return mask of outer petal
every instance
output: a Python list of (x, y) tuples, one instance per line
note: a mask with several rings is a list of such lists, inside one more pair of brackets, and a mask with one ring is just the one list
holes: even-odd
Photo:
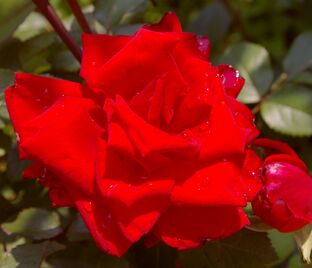
[(241, 208), (227, 206), (221, 207), (197, 207), (189, 206), (191, 207), (182, 206), (180, 207), (172, 207), (164, 213), (155, 227), (154, 231), (155, 235), (159, 237), (167, 244), (180, 250), (184, 249), (197, 247), (207, 240), (223, 238), (228, 236), (238, 231), (250, 222)]
[(122, 233), (119, 227), (116, 223), (112, 216), (106, 208), (104, 204), (96, 204), (92, 202), (80, 200), (81, 201), (76, 201), (76, 206), (79, 212), (84, 220), (94, 239), (98, 246), (103, 250), (112, 255), (118, 256), (122, 256), (132, 244)]
[(83, 78), (88, 82), (92, 78), (94, 74), (102, 65), (106, 63), (114, 57), (122, 48), (126, 46), (131, 39), (131, 37), (127, 36), (114, 36), (102, 34), (83, 34), (82, 39), (83, 53), (80, 73)]
[(283, 154), (287, 154), (296, 157), (298, 157), (295, 151), (287, 144), (283, 142), (273, 140), (262, 138), (258, 139), (256, 139), (252, 144), (257, 147), (261, 147), (266, 150), (266, 155), (275, 154), (273, 153)]
[[(21, 73), (15, 73), (15, 82), (14, 86), (8, 88), (5, 92), (5, 96), (7, 105), (11, 120), (17, 136), (18, 141), (23, 138), (19, 135), (24, 124), (36, 117), (48, 109), (59, 99), (67, 96), (78, 97), (82, 96), (84, 89), (80, 84), (58, 79)], [(25, 157), (21, 151), (20, 152), (20, 157)]]
[(64, 184), (69, 184), (76, 189), (87, 195), (92, 195), (93, 180), (97, 153), (104, 141), (102, 140), (103, 130), (95, 123), (90, 114), (90, 112), (98, 108), (90, 100), (77, 98), (68, 98), (62, 99), (56, 103), (48, 110), (25, 124), (21, 130), (21, 137), (20, 147), (30, 158), (43, 164), (60, 178), (62, 178)]
[(246, 206), (246, 186), (242, 179), (239, 169), (231, 162), (219, 162), (221, 163), (212, 164), (198, 171), (191, 177), (182, 184), (175, 187), (172, 194), (172, 199), (174, 203), (178, 205), (219, 206), (225, 205), (240, 206)]

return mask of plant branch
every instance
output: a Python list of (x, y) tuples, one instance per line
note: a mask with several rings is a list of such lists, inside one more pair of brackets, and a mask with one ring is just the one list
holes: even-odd
[(83, 32), (88, 33), (92, 33), (92, 32), (87, 20), (82, 11), (79, 4), (78, 4), (77, 0), (67, 0), (68, 3), (73, 13), (81, 28)]
[(260, 110), (261, 104), (267, 97), (269, 95), (273, 92), (275, 92), (277, 91), (284, 85), (288, 78), (287, 74), (283, 72), (278, 77), (273, 83), (270, 88), (262, 97), (259, 103), (258, 103), (252, 108), (252, 112), (253, 114), (257, 114)]
[(73, 38), (66, 29), (60, 19), (51, 5), (49, 4), (48, 0), (32, 0), (33, 2), (50, 23), (54, 29), (69, 49), (78, 61), (81, 62), (82, 53), (80, 48)]

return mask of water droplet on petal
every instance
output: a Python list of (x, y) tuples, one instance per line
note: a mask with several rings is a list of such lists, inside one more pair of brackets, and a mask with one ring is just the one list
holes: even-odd
[(91, 213), (93, 210), (93, 205), (91, 201), (87, 201), (89, 202), (84, 202), (83, 205), (84, 210), (89, 213)]
[(16, 136), (16, 141), (19, 142), (20, 142), (20, 137), (19, 133), (16, 132), (15, 134)]
[(48, 88), (45, 88), (44, 90), (44, 94), (48, 94), (49, 91)]
[(210, 126), (210, 125), (209, 121), (207, 121), (205, 122), (199, 126), (199, 130), (202, 132), (204, 132), (208, 130), (209, 130)]

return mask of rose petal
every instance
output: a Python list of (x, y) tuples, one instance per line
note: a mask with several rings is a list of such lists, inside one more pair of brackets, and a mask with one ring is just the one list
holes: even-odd
[(283, 154), (287, 154), (291, 155), (295, 157), (298, 157), (295, 151), (285, 143), (283, 142), (272, 140), (264, 138), (259, 138), (261, 139), (256, 139), (252, 144), (257, 147), (261, 147), (265, 149), (266, 151), (266, 155), (268, 155), (276, 153)]
[(104, 108), (109, 116), (109, 124), (108, 128), (109, 134), (109, 140), (108, 144), (111, 144), (110, 140), (114, 138), (112, 137), (113, 133), (110, 128), (110, 123), (114, 122), (120, 125), (128, 137), (130, 142), (139, 153), (141, 157), (147, 158), (152, 153), (159, 153), (152, 158), (157, 161), (157, 157), (161, 157), (161, 153), (164, 157), (169, 151), (182, 157), (184, 156), (194, 155), (196, 148), (187, 142), (181, 137), (177, 135), (170, 135), (149, 124), (133, 112), (121, 97), (117, 96), (115, 102), (108, 99)]
[[(164, 34), (160, 32), (150, 31), (143, 28), (135, 34), (135, 35), (127, 45), (115, 55), (113, 59), (102, 65), (97, 71), (93, 72), (92, 77), (84, 77), (90, 86), (103, 90), (107, 95), (112, 96), (116, 94), (120, 95), (127, 100), (143, 89), (151, 80), (165, 72), (169, 66), (173, 64), (170, 54), (170, 50), (177, 41), (193, 36), (191, 34), (174, 32)], [(129, 80), (131, 77), (131, 83)]]
[[(84, 89), (80, 84), (58, 79), (21, 73), (15, 73), (15, 82), (14, 86), (8, 88), (5, 92), (5, 97), (8, 109), (17, 138), (18, 143), (22, 139), (22, 135), (20, 135), (23, 125), (51, 107), (58, 99), (68, 96), (77, 97), (81, 97)], [(20, 149), (20, 157), (24, 158), (26, 157)]]
[[(78, 98), (72, 98), (68, 97), (60, 100), (45, 112), (25, 124), (21, 130), (22, 139), (20, 145), (23, 151), (26, 152), (29, 158), (44, 164), (50, 170), (57, 175), (57, 177), (62, 179), (62, 184), (68, 184), (85, 194), (92, 195), (93, 182), (96, 158), (99, 149), (103, 150), (103, 144), (104, 140), (102, 140), (103, 131), (94, 121), (88, 112), (98, 109), (90, 100)], [(61, 133), (61, 135), (56, 135), (53, 133)]]
[(175, 187), (172, 193), (172, 201), (178, 205), (191, 205), (206, 206), (204, 205), (218, 206), (225, 205), (242, 206), (246, 206), (246, 186), (242, 179), (239, 169), (231, 162), (223, 162), (219, 163), (213, 164), (199, 170), (189, 178), (182, 184)]
[(163, 214), (155, 227), (154, 231), (155, 235), (161, 238), (163, 242), (173, 247), (175, 247), (181, 250), (196, 247), (202, 245), (203, 242), (210, 239), (218, 239), (226, 237), (238, 231), (250, 222), (241, 208), (231, 207), (232, 206), (216, 207), (197, 207), (189, 206), (191, 207), (182, 206), (180, 207), (172, 207)]
[(245, 157), (243, 165), (242, 173), (244, 178), (244, 180), (247, 186), (247, 191), (248, 201), (251, 201), (260, 190), (262, 186), (262, 160), (252, 149), (248, 148), (246, 150)]
[(76, 206), (79, 212), (86, 224), (99, 248), (105, 251), (109, 254), (114, 255), (119, 257), (123, 255), (128, 249), (132, 244), (122, 233), (119, 227), (112, 217), (112, 216), (109, 212), (103, 205), (99, 205), (89, 201), (77, 200), (76, 202)]
[(102, 65), (106, 63), (114, 57), (122, 48), (126, 46), (131, 39), (131, 37), (127, 36), (114, 36), (103, 34), (82, 34), (82, 42), (83, 50), (80, 74), (86, 81), (92, 80), (94, 74)]
[(251, 131), (249, 129), (241, 128), (235, 120), (235, 118), (229, 106), (224, 101), (214, 103), (211, 112), (210, 117), (207, 121), (208, 126), (199, 133), (201, 137), (203, 142), (203, 146), (201, 152), (201, 158), (206, 159), (226, 158), (228, 156), (239, 155), (243, 155), (246, 146), (250, 136)]
[(151, 197), (142, 199), (129, 207), (120, 202), (117, 202), (111, 199), (108, 200), (110, 210), (116, 221), (119, 225), (122, 232), (129, 240), (133, 242), (137, 241), (144, 235), (150, 231), (158, 219), (161, 214), (167, 209), (170, 204), (170, 200), (169, 195), (163, 195), (159, 195), (151, 198)]

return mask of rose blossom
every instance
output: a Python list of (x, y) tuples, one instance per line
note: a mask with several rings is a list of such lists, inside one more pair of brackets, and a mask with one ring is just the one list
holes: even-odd
[(111, 254), (120, 256), (135, 242), (145, 235), (149, 241), (160, 240), (179, 249), (197, 247), (207, 240), (223, 238), (237, 232), (250, 222), (242, 208), (257, 194), (262, 184), (260, 171), (262, 162), (248, 146), (257, 136), (258, 131), (253, 122), (253, 116), (248, 108), (235, 100), (245, 82), (235, 69), (226, 65), (214, 67), (209, 61), (209, 41), (205, 38), (183, 32), (176, 16), (170, 12), (157, 24), (143, 26), (134, 36), (83, 35), (83, 54), (81, 75), (86, 82), (82, 84), (51, 78), (19, 73), (15, 77), (15, 85), (6, 90), (6, 101), (16, 134), (21, 158), (34, 161), (24, 172), (24, 177), (39, 178), (40, 183), (48, 188), (54, 206), (75, 206), (82, 217), (99, 247)]
[(253, 210), (264, 222), (282, 232), (289, 232), (294, 231), (302, 227), (306, 224), (312, 221), (312, 179), (307, 170), (305, 164), (301, 161), (297, 155), (287, 144), (266, 139), (259, 139), (254, 142), (255, 146), (265, 148), (267, 156), (262, 164), (263, 172), (263, 186), (252, 202)]

